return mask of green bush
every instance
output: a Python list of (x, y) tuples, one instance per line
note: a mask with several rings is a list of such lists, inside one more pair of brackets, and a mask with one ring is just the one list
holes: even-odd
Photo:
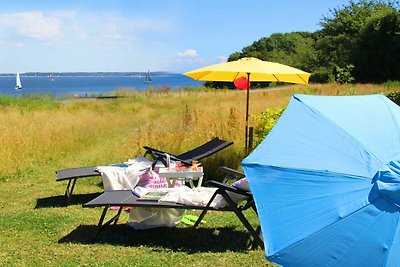
[(189, 86), (184, 88), (184, 91), (195, 92), (204, 92), (215, 91), (216, 89), (212, 87), (207, 87), (203, 85), (204, 86)]
[(30, 95), (26, 94), (28, 95), (23, 95), (19, 97), (16, 97), (4, 95), (0, 96), (0, 108), (11, 107), (18, 107), (22, 110), (42, 110), (58, 108), (59, 104), (53, 96), (49, 95)]
[(310, 83), (328, 83), (330, 80), (331, 75), (332, 77), (332, 71), (326, 68), (322, 68), (318, 69), (311, 74), (310, 79), (309, 78)]
[(400, 92), (398, 91), (395, 91), (391, 92), (386, 95), (387, 97), (398, 105), (400, 105)]
[(353, 82), (354, 81), (354, 77), (352, 76), (352, 72), (354, 68), (354, 65), (351, 64), (344, 67), (335, 66), (334, 78), (335, 82), (342, 84), (349, 84)]
[(257, 126), (256, 126), (254, 130), (255, 138), (255, 144), (258, 145), (268, 134), (271, 131), (275, 124), (282, 114), (285, 108), (280, 108), (282, 109), (267, 109), (263, 112), (258, 115), (255, 115), (254, 118), (259, 122)]
[(386, 81), (384, 84), (385, 87), (392, 90), (399, 90), (400, 88), (400, 81), (394, 81), (388, 80), (390, 81)]

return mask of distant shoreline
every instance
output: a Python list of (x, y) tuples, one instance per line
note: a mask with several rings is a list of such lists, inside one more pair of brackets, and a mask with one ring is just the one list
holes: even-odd
[[(51, 75), (55, 77), (103, 77), (112, 76), (131, 77), (129, 76), (138, 77), (144, 77), (147, 71), (141, 72), (21, 72), (20, 75), (27, 77), (47, 77)], [(150, 72), (152, 76), (173, 75), (178, 75), (181, 73), (177, 73), (162, 71), (153, 71), (155, 72)], [(17, 75), (14, 73), (0, 73), (0, 76), (7, 77)]]
[(142, 91), (151, 88), (160, 88), (167, 87), (172, 90), (179, 88), (198, 86), (202, 85), (202, 82), (194, 80), (181, 74), (172, 74), (165, 72), (156, 72), (151, 74), (152, 83), (145, 83), (145, 73), (135, 72), (99, 72), (51, 73), (37, 73), (32, 72), (19, 75), (22, 85), (22, 90), (15, 90), (16, 80), (16, 74), (10, 75), (0, 75), (0, 94), (19, 96), (23, 94), (49, 94), (58, 97), (68, 95), (101, 95), (108, 94), (120, 89), (129, 90)]

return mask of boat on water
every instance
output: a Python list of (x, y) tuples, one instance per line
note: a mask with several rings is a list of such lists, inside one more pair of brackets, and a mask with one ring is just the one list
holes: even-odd
[(145, 78), (144, 82), (147, 83), (151, 83), (152, 82), (150, 74), (150, 70), (149, 69), (146, 75), (145, 74)]
[(20, 74), (21, 73), (17, 72), (16, 77), (16, 83), (15, 90), (21, 90), (22, 88), (21, 80), (20, 78)]

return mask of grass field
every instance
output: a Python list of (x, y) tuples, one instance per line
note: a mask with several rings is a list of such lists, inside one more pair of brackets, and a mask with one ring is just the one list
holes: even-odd
[[(175, 153), (183, 152), (208, 140), (215, 136), (235, 142), (233, 146), (205, 160), (206, 179), (218, 178), (217, 167), (223, 165), (238, 169), (244, 156), (245, 92), (237, 91), (180, 91), (164, 92), (120, 93), (125, 98), (95, 100), (55, 99), (47, 97), (26, 97), (18, 98), (0, 97), (0, 206), (0, 266), (7, 266), (159, 266), (264, 266), (268, 264), (261, 249), (249, 250), (246, 245), (248, 234), (234, 214), (220, 212), (208, 214), (205, 219), (207, 223), (195, 230), (181, 223), (175, 229), (158, 229), (136, 232), (126, 228), (123, 223), (128, 215), (124, 214), (120, 224), (109, 228), (100, 235), (98, 243), (90, 243), (102, 209), (83, 209), (81, 205), (102, 190), (100, 178), (78, 180), (75, 191), (76, 195), (71, 206), (64, 206), (65, 200), (63, 196), (66, 184), (56, 182), (54, 170), (63, 168), (106, 164), (125, 161), (143, 153), (142, 145), (154, 146)], [(350, 85), (328, 85), (288, 86), (275, 90), (255, 90), (250, 95), (250, 113), (256, 115), (268, 108), (281, 108), (285, 106), (293, 93), (336, 95), (387, 93), (389, 89), (381, 85)], [(257, 224), (257, 217), (249, 212), (252, 223)], [(251, 119), (250, 126), (258, 123)], [(199, 214), (190, 210), (190, 214)]]

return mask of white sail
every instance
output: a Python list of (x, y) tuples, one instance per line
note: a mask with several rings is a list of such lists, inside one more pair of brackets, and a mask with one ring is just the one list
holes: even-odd
[(16, 84), (15, 89), (18, 90), (22, 89), (22, 85), (21, 83), (20, 76), (19, 72), (17, 72), (16, 77)]
[(150, 74), (150, 70), (149, 69), (147, 74), (146, 74), (144, 82), (147, 83), (151, 83), (152, 82)]

